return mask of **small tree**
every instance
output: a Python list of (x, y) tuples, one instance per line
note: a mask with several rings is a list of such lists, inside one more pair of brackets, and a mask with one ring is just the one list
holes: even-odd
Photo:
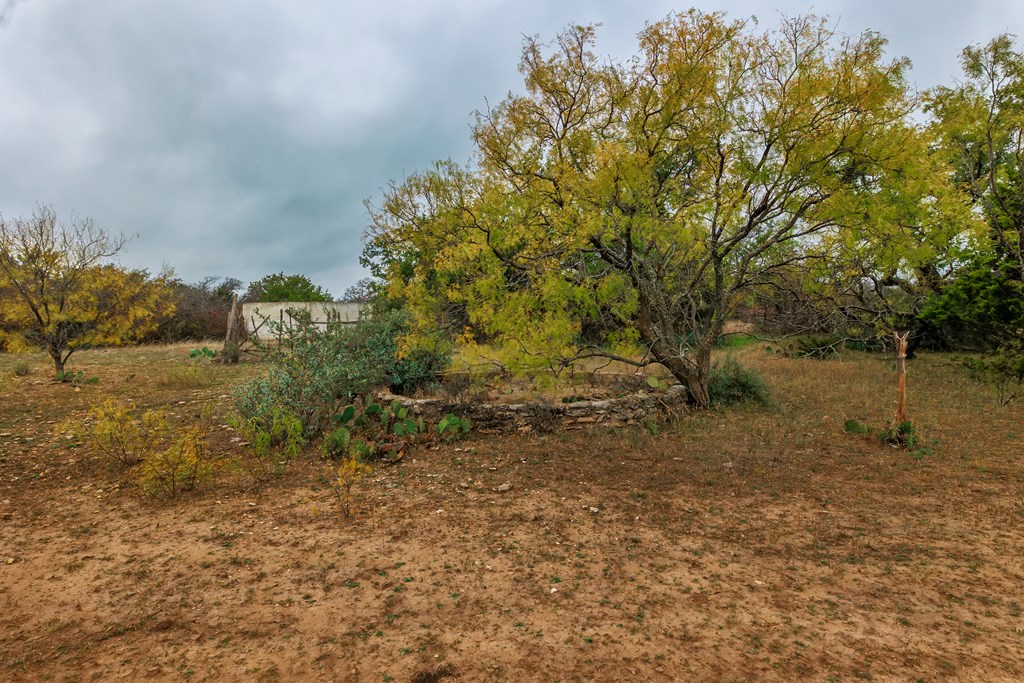
[(69, 358), (77, 349), (99, 344), (121, 344), (147, 332), (155, 323), (154, 313), (159, 306), (166, 308), (164, 278), (151, 279), (144, 270), (127, 271), (109, 262), (127, 242), (125, 236), (112, 236), (88, 219), (73, 219), (67, 223), (59, 221), (51, 206), (39, 206), (30, 218), (7, 221), (0, 217), (0, 316), (5, 322), (4, 326), (30, 345), (44, 349), (52, 359), (56, 373), (62, 374)]
[(328, 302), (332, 301), (331, 295), (324, 289), (312, 283), (310, 279), (303, 274), (287, 275), (282, 273), (271, 274), (251, 283), (243, 299), (252, 302)]

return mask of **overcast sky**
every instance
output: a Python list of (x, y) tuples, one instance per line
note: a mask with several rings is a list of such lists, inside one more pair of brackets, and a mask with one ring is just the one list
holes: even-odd
[[(367, 220), (362, 200), (379, 198), (383, 186), (444, 157), (464, 162), (470, 155), (469, 127), (473, 111), (522, 86), (516, 66), (524, 34), (550, 38), (570, 23), (600, 22), (598, 52), (618, 59), (631, 55), (643, 24), (690, 5), (659, 1), (383, 0), (356, 3), (325, 0), (173, 0), (162, 2), (111, 0), (0, 0), (0, 213), (7, 219), (29, 214), (37, 203), (51, 204), (61, 215), (89, 216), (108, 230), (138, 235), (120, 255), (123, 265), (158, 270), (166, 263), (188, 282), (208, 275), (237, 277), (246, 283), (272, 272), (304, 273), (337, 296), (363, 274), (357, 261)], [(921, 90), (959, 76), (958, 51), (1004, 32), (1024, 32), (1024, 0), (867, 0), (823, 2), (723, 0), (695, 5), (704, 11), (723, 10), (736, 19), (756, 15), (762, 24), (776, 24), (779, 14), (827, 13), (845, 34), (877, 29), (890, 40), (890, 56), (912, 59), (912, 79)]]

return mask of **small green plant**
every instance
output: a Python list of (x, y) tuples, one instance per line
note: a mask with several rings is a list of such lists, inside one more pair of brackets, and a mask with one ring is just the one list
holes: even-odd
[(57, 372), (56, 377), (57, 381), (63, 383), (68, 383), (74, 385), (95, 384), (99, 382), (99, 378), (95, 376), (87, 377), (82, 370), (75, 371), (71, 369)]
[(930, 448), (923, 447), (921, 438), (912, 422), (907, 421), (897, 424), (891, 424), (882, 429), (862, 423), (855, 419), (849, 419), (844, 422), (844, 433), (858, 435), (867, 435), (876, 437), (883, 443), (904, 449), (916, 456), (924, 455), (930, 452)]
[(252, 418), (245, 420), (230, 417), (228, 424), (242, 432), (246, 439), (249, 449), (261, 460), (268, 459), (273, 455), (274, 471), (280, 473), (290, 461), (300, 455), (306, 443), (303, 433), (303, 424), (295, 415), (275, 406), (264, 419)]
[(205, 346), (201, 347), (203, 348), (190, 350), (188, 356), (191, 359), (212, 359), (216, 357), (217, 352)]
[(915, 451), (921, 443), (920, 437), (916, 432), (915, 426), (909, 421), (905, 421), (898, 424), (891, 424), (884, 429), (879, 431), (879, 438), (885, 443), (895, 446), (901, 447), (909, 451)]
[(346, 456), (349, 452), (352, 441), (351, 432), (345, 427), (338, 427), (326, 435), (322, 444), (322, 450), (325, 456), (331, 459)]
[[(371, 458), (379, 451), (398, 451), (405, 445), (405, 441), (394, 442), (393, 438), (404, 439), (417, 437), (425, 431), (424, 419), (413, 419), (409, 413), (409, 409), (396, 400), (389, 406), (383, 406), (373, 401), (372, 397), (367, 397), (363, 403), (349, 405), (333, 416), (332, 420), (340, 426), (326, 435), (323, 446), (324, 453), (330, 457), (337, 457), (358, 449), (358, 454), (366, 458)], [(354, 434), (361, 434), (366, 439), (353, 439)]]
[(446, 443), (450, 443), (470, 432), (471, 424), (467, 417), (459, 417), (453, 414), (448, 414), (439, 421), (437, 429), (439, 435)]
[(872, 428), (855, 419), (849, 419), (844, 422), (844, 432), (850, 434), (866, 434), (871, 433)]
[(15, 376), (22, 377), (26, 376), (31, 372), (31, 367), (27, 361), (23, 360), (18, 360), (13, 364), (12, 371)]
[(646, 383), (648, 387), (656, 391), (666, 389), (670, 386), (670, 382), (667, 381), (654, 376), (648, 376), (646, 379)]
[(729, 357), (719, 364), (714, 365), (711, 369), (708, 386), (709, 397), (712, 404), (721, 405), (728, 405), (745, 402), (767, 405), (770, 399), (768, 388), (764, 380), (756, 370), (744, 368), (733, 358)]

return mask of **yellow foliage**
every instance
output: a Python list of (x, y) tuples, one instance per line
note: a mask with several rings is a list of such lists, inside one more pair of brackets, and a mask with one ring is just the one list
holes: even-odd
[(118, 252), (125, 242), (124, 238), (112, 237), (86, 220), (62, 225), (49, 207), (40, 207), (31, 218), (7, 222), (0, 218), (0, 313), (6, 337), (18, 336), (24, 344), (48, 351), (58, 372), (77, 348), (101, 345), (120, 345), (137, 339), (155, 328), (157, 309), (165, 315), (174, 309), (167, 273), (152, 279), (146, 271), (130, 271), (106, 262)]
[(352, 488), (359, 479), (372, 472), (372, 468), (361, 460), (356, 454), (351, 453), (342, 459), (336, 473), (337, 477), (332, 484), (341, 509), (345, 517), (351, 516), (353, 500)]
[(95, 455), (126, 467), (131, 467), (147, 458), (166, 435), (169, 423), (163, 410), (148, 410), (139, 414), (132, 403), (119, 403), (110, 399), (90, 411), (88, 420), (83, 426), (75, 425), (69, 430), (86, 443)]
[(133, 471), (133, 481), (146, 493), (157, 498), (174, 498), (179, 492), (191, 490), (211, 477), (213, 473), (213, 467), (206, 453), (206, 442), (209, 432), (209, 425), (202, 424), (193, 426), (185, 430), (165, 449), (151, 452)]

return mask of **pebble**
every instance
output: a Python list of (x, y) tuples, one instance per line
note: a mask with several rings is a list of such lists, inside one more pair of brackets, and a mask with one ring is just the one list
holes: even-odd
[(512, 483), (506, 482), (495, 489), (497, 492), (502, 493), (510, 491), (513, 487)]

